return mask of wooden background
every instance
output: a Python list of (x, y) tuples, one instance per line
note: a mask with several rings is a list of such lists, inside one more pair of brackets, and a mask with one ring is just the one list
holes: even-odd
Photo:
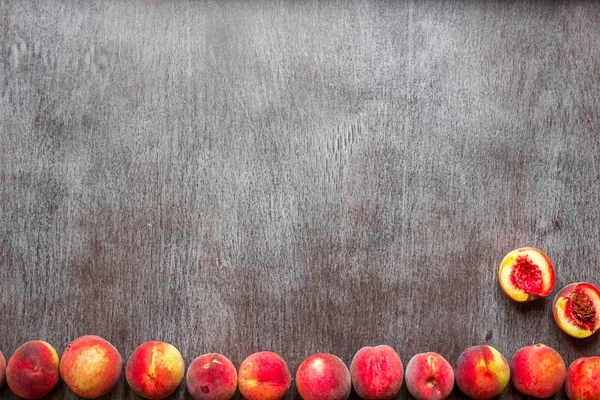
[[(570, 339), (557, 328), (551, 314), (551, 299), (528, 305), (512, 304), (496, 283), (499, 261), (511, 249), (527, 245), (544, 249), (556, 266), (558, 288), (578, 280), (599, 284), (600, 218), (600, 5), (595, 2), (489, 2), (217, 1), (213, 2), (111, 1), (1, 1), (0, 6), (0, 349), (7, 358), (26, 340), (44, 339), (61, 352), (76, 336), (93, 333), (112, 341), (126, 360), (136, 346), (147, 340), (163, 340), (176, 345), (188, 363), (204, 352), (221, 352), (238, 365), (251, 352), (268, 349), (282, 354), (292, 371), (312, 352), (333, 352), (349, 364), (359, 347), (386, 343), (397, 349), (405, 364), (416, 352), (438, 351), (453, 364), (465, 347), (488, 342), (510, 359), (517, 349), (540, 341), (556, 348), (568, 364), (578, 357), (600, 353), (598, 335), (586, 340)], [(123, 377), (110, 397), (133, 399)], [(50, 398), (75, 399), (62, 382)], [(183, 385), (173, 398), (190, 398)], [(511, 386), (501, 398), (519, 397)], [(13, 398), (6, 386), (0, 392), (1, 398)], [(287, 399), (300, 398), (294, 388)], [(399, 398), (409, 398), (404, 385)], [(464, 398), (456, 388), (452, 398)]]

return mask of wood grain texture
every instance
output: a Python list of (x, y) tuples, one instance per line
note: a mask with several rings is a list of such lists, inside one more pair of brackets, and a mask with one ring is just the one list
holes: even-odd
[[(511, 303), (497, 285), (497, 268), (502, 257), (513, 248), (531, 244), (547, 252), (557, 269), (557, 288), (581, 279), (600, 285), (598, 262), (600, 255), (600, 63), (600, 5), (593, 2), (347, 2), (311, 2), (1, 1), (0, 6), (0, 349), (8, 358), (21, 343), (35, 338), (49, 341), (61, 352), (78, 335), (95, 333), (111, 341), (126, 359), (137, 345), (148, 340), (166, 340), (180, 349), (187, 364), (204, 352), (221, 352), (238, 365), (250, 353), (267, 348), (283, 355), (293, 373), (304, 358), (315, 352), (333, 352), (349, 363), (360, 346), (386, 343), (397, 349), (405, 364), (416, 352), (437, 351), (453, 363), (467, 346), (488, 342), (510, 359), (518, 348), (541, 341), (557, 349), (568, 363), (581, 356), (599, 354), (599, 339), (572, 340), (558, 330), (550, 311), (551, 299), (524, 306)], [(133, 399), (123, 377), (110, 397)], [(76, 398), (62, 383), (50, 398)], [(173, 398), (190, 398), (183, 385)], [(500, 398), (519, 397), (511, 386)], [(14, 398), (5, 386), (0, 397)], [(294, 388), (287, 398), (299, 398)], [(453, 399), (464, 398), (455, 388)], [(410, 397), (404, 387), (399, 398)]]

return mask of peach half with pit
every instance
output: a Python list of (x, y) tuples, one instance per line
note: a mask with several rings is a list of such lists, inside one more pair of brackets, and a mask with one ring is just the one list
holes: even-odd
[(238, 388), (243, 397), (247, 400), (279, 400), (284, 398), (291, 385), (291, 375), (287, 365), (283, 359), (276, 353), (268, 351), (261, 351), (253, 354), (247, 357), (241, 364), (238, 371)]
[(56, 351), (51, 345), (44, 341), (38, 340), (34, 340), (25, 343), (18, 348), (10, 359), (6, 368), (6, 377), (7, 383), (12, 392), (18, 396), (25, 399), (38, 399), (50, 393), (59, 381), (59, 357)]
[(578, 338), (584, 338), (590, 336), (600, 329), (600, 291), (594, 285), (587, 283), (581, 282), (568, 285), (561, 290), (556, 296), (553, 303), (553, 316), (559, 328), (569, 335)]
[(454, 386), (454, 372), (450, 363), (442, 356), (434, 352), (419, 353), (412, 357), (407, 365), (405, 373), (405, 379), (408, 391), (417, 400), (439, 400), (446, 399), (450, 394)]
[(543, 344), (537, 344), (521, 348), (514, 355), (511, 362), (511, 379), (516, 389), (523, 394), (539, 398), (547, 398), (552, 396), (558, 392), (562, 386), (565, 380), (567, 372), (565, 362), (558, 352), (552, 348)]
[(456, 384), (463, 393), (472, 398), (480, 400), (485, 400), (490, 399), (502, 393), (507, 386), (510, 380), (510, 368), (508, 363), (504, 357), (499, 351), (492, 347), (487, 345), (478, 345), (466, 349), (459, 357), (456, 364), (455, 373)]
[(305, 400), (344, 400), (348, 399), (352, 387), (350, 374), (348, 369), (342, 360), (334, 355), (326, 353), (320, 353), (309, 356), (301, 363), (296, 374), (296, 386), (301, 397)]
[(577, 359), (569, 366), (566, 379), (565, 388), (567, 396), (570, 400), (596, 400), (600, 399), (600, 357), (594, 356), (592, 357), (586, 357)]
[(118, 381), (122, 368), (122, 359), (120, 354), (112, 344), (99, 336), (91, 335), (84, 335), (71, 342), (62, 355), (60, 362), (60, 375), (69, 388), (80, 397), (91, 399), (100, 397), (108, 394)]
[(188, 369), (186, 376), (186, 382), (188, 390), (194, 400), (228, 400), (234, 395), (237, 388), (237, 372), (235, 367), (231, 361), (226, 357), (217, 353), (209, 353), (200, 356), (193, 360)]
[(403, 380), (403, 365), (399, 355), (394, 349), (386, 345), (371, 347), (363, 347), (356, 353), (352, 361), (350, 369), (353, 387), (358, 395), (365, 400), (384, 399), (391, 399), (395, 397), (400, 390)]
[(512, 300), (516, 302), (527, 302), (546, 297), (551, 293), (555, 285), (555, 272), (552, 264), (549, 258), (541, 251), (535, 248), (529, 247), (523, 247), (510, 252), (502, 259), (499, 269), (499, 282), (502, 289), (507, 296)]

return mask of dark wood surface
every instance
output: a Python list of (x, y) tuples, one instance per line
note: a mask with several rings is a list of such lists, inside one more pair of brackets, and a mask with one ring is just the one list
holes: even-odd
[[(0, 349), (7, 358), (26, 340), (45, 339), (61, 353), (72, 338), (93, 332), (113, 342), (126, 360), (136, 346), (150, 339), (174, 343), (188, 363), (201, 353), (221, 352), (238, 365), (248, 354), (266, 349), (281, 353), (292, 371), (312, 352), (332, 352), (349, 364), (355, 352), (364, 345), (389, 344), (399, 352), (405, 365), (416, 352), (437, 351), (453, 364), (465, 347), (488, 342), (510, 359), (518, 348), (541, 341), (559, 350), (568, 364), (578, 357), (600, 353), (598, 335), (586, 340), (570, 339), (557, 328), (551, 314), (551, 299), (527, 305), (512, 304), (497, 284), (497, 265), (508, 250), (527, 245), (545, 250), (557, 270), (557, 288), (582, 279), (598, 285), (600, 250), (600, 4), (593, 2), (346, 2), (312, 2), (0, 1), (0, 6)], [(110, 397), (134, 399), (123, 377)], [(75, 399), (62, 382), (50, 398)], [(189, 398), (183, 384), (174, 398)], [(511, 386), (501, 398), (519, 397)], [(0, 397), (13, 398), (5, 386)], [(287, 398), (299, 398), (294, 388)], [(455, 388), (452, 398), (464, 398)], [(400, 398), (410, 397), (404, 386)]]

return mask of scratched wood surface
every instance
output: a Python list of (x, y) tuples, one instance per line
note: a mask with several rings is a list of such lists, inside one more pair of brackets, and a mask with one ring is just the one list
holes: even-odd
[[(510, 359), (519, 347), (541, 341), (558, 349), (568, 364), (578, 357), (600, 353), (598, 337), (573, 341), (559, 331), (551, 316), (551, 299), (521, 306), (510, 303), (497, 285), (497, 267), (504, 254), (514, 248), (530, 244), (547, 252), (557, 268), (557, 288), (582, 279), (600, 285), (600, 133), (600, 4), (593, 2), (382, 2), (309, 2), (1, 1), (0, 6), (0, 350), (8, 357), (26, 340), (44, 339), (61, 351), (76, 336), (93, 333), (112, 341), (126, 360), (136, 346), (147, 340), (166, 340), (180, 349), (187, 363), (204, 352), (222, 352), (237, 365), (251, 352), (268, 349), (285, 357), (293, 374), (304, 357), (316, 352), (332, 352), (349, 364), (355, 352), (364, 345), (388, 344), (397, 349), (405, 364), (417, 352), (437, 351), (453, 363), (465, 347), (488, 342)], [(135, 399), (123, 377), (109, 397)], [(76, 398), (62, 382), (49, 398)], [(183, 384), (173, 398), (190, 398)], [(511, 386), (501, 398), (519, 397)], [(13, 398), (6, 386), (0, 390), (1, 398)], [(300, 398), (294, 388), (287, 398)], [(451, 398), (464, 398), (456, 388)], [(404, 387), (399, 398), (410, 398)]]

